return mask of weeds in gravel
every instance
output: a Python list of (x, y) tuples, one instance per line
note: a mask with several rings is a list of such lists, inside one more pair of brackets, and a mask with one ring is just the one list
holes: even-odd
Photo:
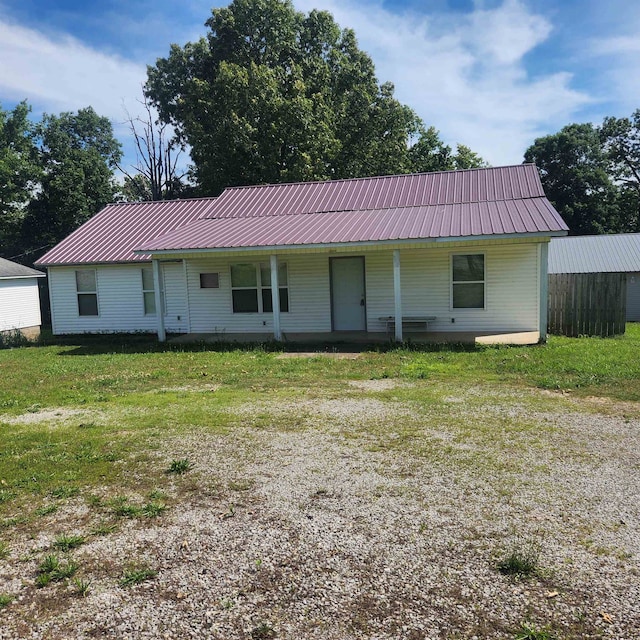
[(99, 537), (105, 536), (115, 532), (118, 528), (118, 525), (115, 523), (102, 522), (95, 526), (90, 532), (92, 536)]
[(73, 582), (74, 588), (76, 594), (82, 597), (86, 597), (90, 593), (91, 587), (91, 581), (86, 579), (78, 578), (74, 578)]
[(2, 541), (0, 541), (0, 559), (2, 559), (6, 558), (9, 554), (9, 546), (6, 542)]
[(61, 551), (65, 552), (76, 548), (82, 545), (85, 541), (85, 537), (80, 535), (71, 535), (61, 534), (54, 539), (53, 547)]
[(155, 518), (162, 514), (168, 508), (164, 503), (155, 501), (154, 502), (150, 502), (144, 505), (141, 510), (143, 515), (150, 518)]
[(251, 630), (251, 636), (252, 640), (268, 640), (276, 637), (276, 633), (272, 626), (269, 623), (263, 622)]
[(537, 629), (532, 625), (528, 623), (523, 623), (520, 630), (514, 638), (514, 640), (558, 640), (558, 638), (548, 627)]
[(53, 489), (50, 493), (51, 496), (58, 499), (64, 499), (76, 496), (79, 492), (79, 488), (74, 486), (60, 486)]
[(12, 601), (14, 597), (8, 594), (0, 594), (0, 609), (2, 609), (9, 605)]
[(78, 563), (71, 560), (61, 562), (57, 555), (51, 554), (43, 559), (38, 568), (38, 574), (36, 580), (36, 586), (41, 587), (47, 586), (49, 583), (62, 581), (73, 576), (79, 567)]
[(148, 567), (131, 567), (124, 570), (123, 575), (120, 581), (120, 586), (128, 587), (136, 585), (153, 578), (157, 575), (158, 572)]
[(54, 504), (50, 504), (52, 505), (47, 505), (37, 508), (34, 513), (38, 516), (44, 516), (49, 515), (58, 511), (58, 506)]
[(514, 549), (497, 562), (497, 568), (502, 574), (520, 578), (529, 578), (536, 574), (539, 570), (539, 551), (532, 546)]
[(193, 466), (189, 459), (186, 458), (184, 459), (173, 460), (166, 471), (167, 474), (183, 475), (184, 474), (191, 470)]
[(137, 505), (131, 504), (127, 496), (117, 496), (108, 501), (108, 506), (112, 514), (119, 517), (135, 518), (140, 516), (142, 512), (141, 508)]

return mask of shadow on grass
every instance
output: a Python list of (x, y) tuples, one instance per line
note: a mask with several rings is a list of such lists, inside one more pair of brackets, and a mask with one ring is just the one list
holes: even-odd
[(63, 356), (73, 356), (96, 355), (119, 353), (141, 354), (146, 353), (169, 353), (212, 352), (223, 353), (239, 351), (269, 353), (298, 353), (302, 352), (319, 353), (384, 353), (400, 351), (408, 351), (421, 353), (442, 352), (477, 352), (486, 350), (488, 346), (469, 343), (420, 343), (406, 342), (400, 345), (392, 341), (376, 342), (306, 342), (279, 342), (275, 341), (255, 342), (227, 341), (201, 341), (190, 343), (172, 343), (170, 335), (167, 342), (160, 343), (155, 336), (143, 334), (109, 334), (93, 335), (79, 334), (81, 335), (48, 336), (37, 343), (42, 346), (51, 346), (70, 347), (59, 353)]

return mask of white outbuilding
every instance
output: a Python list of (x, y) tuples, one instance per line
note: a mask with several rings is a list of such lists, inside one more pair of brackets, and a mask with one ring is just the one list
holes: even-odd
[(18, 331), (30, 339), (38, 337), (41, 325), (41, 319), (38, 278), (46, 277), (44, 273), (2, 258), (0, 258), (0, 333), (8, 333)]

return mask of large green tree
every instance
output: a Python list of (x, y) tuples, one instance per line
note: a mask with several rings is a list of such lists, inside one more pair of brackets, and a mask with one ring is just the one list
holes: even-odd
[(12, 111), (5, 111), (0, 106), (0, 255), (9, 255), (17, 251), (17, 238), (26, 205), (32, 197), (36, 185), (39, 179), (40, 173), (35, 144), (33, 126), (28, 118), (30, 109), (26, 102), (21, 102)]
[(609, 169), (620, 190), (619, 202), (620, 206), (620, 222), (622, 231), (633, 232), (640, 232), (640, 108), (628, 118), (606, 117), (600, 130), (602, 142), (610, 164)]
[(194, 178), (204, 194), (216, 194), (229, 185), (325, 179), (408, 172), (422, 166), (408, 149), (426, 132), (415, 112), (394, 98), (392, 84), (378, 84), (372, 59), (359, 49), (353, 30), (341, 30), (328, 12), (312, 10), (308, 15), (295, 11), (290, 0), (235, 0), (227, 7), (212, 10), (207, 36), (192, 44), (172, 45), (169, 56), (149, 67), (145, 92), (158, 110), (161, 119), (174, 125), (179, 140), (189, 145), (194, 165)]
[(618, 188), (609, 172), (608, 159), (601, 142), (599, 130), (590, 123), (567, 125), (557, 133), (536, 139), (525, 153), (525, 162), (535, 162), (540, 172), (546, 194), (567, 223), (572, 234), (593, 234), (617, 232), (621, 230)]
[(32, 258), (62, 239), (115, 198), (118, 189), (113, 172), (121, 156), (121, 145), (114, 137), (111, 123), (108, 118), (100, 116), (89, 106), (74, 113), (63, 113), (59, 115), (46, 115), (36, 127), (35, 134), (39, 152), (38, 160), (42, 170), (38, 191), (29, 203), (22, 224), (22, 243), (24, 248), (32, 252)]

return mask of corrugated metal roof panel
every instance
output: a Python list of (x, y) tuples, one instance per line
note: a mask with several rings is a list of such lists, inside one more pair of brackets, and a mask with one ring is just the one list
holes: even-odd
[(593, 236), (575, 236), (563, 238), (555, 238), (550, 242), (549, 253), (549, 273), (587, 273), (610, 272), (640, 272), (640, 233), (624, 234)]
[(214, 198), (182, 200), (160, 202), (122, 203), (108, 205), (37, 261), (39, 265), (127, 262), (150, 261), (150, 256), (133, 253), (138, 246), (198, 219), (209, 210), (215, 199)]
[(566, 227), (542, 197), (523, 201), (506, 201), (493, 203), (420, 206), (344, 212), (331, 212), (250, 218), (228, 218), (202, 219), (157, 239), (139, 246), (139, 250), (152, 251), (221, 248), (236, 248), (330, 244), (339, 243), (442, 238), (487, 235), (485, 221), (492, 220), (488, 234), (497, 235), (535, 232), (542, 233), (555, 233), (564, 231)]
[(525, 164), (508, 167), (499, 167), (430, 173), (338, 180), (325, 182), (297, 183), (228, 188), (218, 198), (206, 217), (213, 218), (271, 216), (351, 210), (372, 210), (399, 207), (520, 199), (545, 196), (535, 165)]

